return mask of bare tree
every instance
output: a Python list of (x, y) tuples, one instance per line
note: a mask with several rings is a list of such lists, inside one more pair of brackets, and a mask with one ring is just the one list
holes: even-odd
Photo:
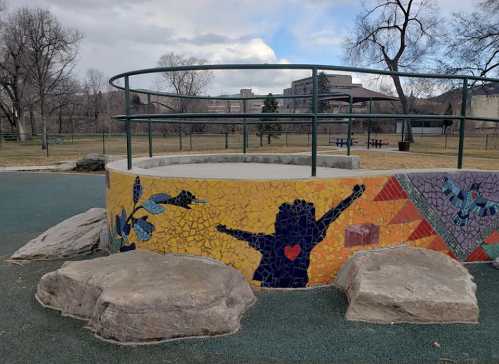
[(101, 71), (92, 68), (87, 71), (84, 89), (87, 97), (87, 116), (92, 118), (95, 124), (96, 131), (97, 133), (99, 115), (103, 112), (104, 105), (104, 101), (103, 92), (107, 83), (105, 75)]
[[(210, 82), (212, 75), (210, 71), (177, 71), (173, 72), (165, 72), (161, 74), (162, 79), (166, 86), (167, 90), (178, 95), (193, 96), (200, 95)], [(173, 53), (167, 53), (159, 58), (158, 65), (162, 67), (171, 67), (180, 66), (199, 65), (206, 64), (205, 60), (192, 57), (187, 57)], [(185, 112), (195, 107), (196, 102), (190, 100), (177, 98), (171, 102), (170, 110), (177, 112)]]
[[(432, 0), (378, 0), (373, 7), (362, 12), (357, 18), (355, 33), (353, 38), (347, 40), (346, 51), (353, 63), (374, 64), (384, 64), (387, 69), (394, 72), (417, 68), (433, 50), (437, 43), (439, 32), (437, 11)], [(391, 77), (394, 83), (404, 114), (409, 113), (409, 105), (399, 75), (392, 75)], [(407, 123), (406, 134), (402, 136), (403, 140), (413, 142), (412, 130), (409, 123)]]
[(2, 32), (0, 38), (1, 45), (0, 52), (0, 109), (11, 125), (16, 130), (19, 140), (25, 140), (29, 135), (27, 132), (27, 127), (24, 123), (23, 114), (26, 104), (25, 89), (29, 87), (25, 69), (23, 64), (27, 46), (27, 41), (24, 35), (24, 24), (20, 18), (14, 14), (9, 16), (2, 24)]
[(81, 87), (79, 83), (75, 78), (67, 77), (57, 84), (47, 101), (48, 107), (48, 116), (57, 113), (58, 129), (58, 133), (63, 133), (63, 116), (65, 112), (70, 115), (71, 123), (72, 121), (72, 117), (79, 102), (78, 97), (81, 92)]
[(485, 76), (491, 74), (499, 75), (499, 0), (482, 0), (479, 4), (478, 9), (470, 14), (460, 13), (453, 14), (451, 31), (447, 36), (447, 40), (446, 59), (441, 62), (441, 66), (445, 71), (453, 73), (466, 73), (478, 76)]
[(24, 60), (24, 66), (30, 81), (37, 93), (42, 132), (42, 149), (47, 149), (47, 101), (57, 88), (59, 84), (70, 77), (78, 50), (79, 43), (82, 37), (78, 31), (64, 28), (59, 22), (48, 10), (40, 9), (20, 8), (16, 14), (23, 26), (27, 44), (27, 48)]

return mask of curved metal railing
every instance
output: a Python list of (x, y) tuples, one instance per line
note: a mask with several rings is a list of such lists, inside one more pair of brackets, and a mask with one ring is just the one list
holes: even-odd
[[(146, 75), (169, 72), (189, 71), (232, 70), (311, 70), (312, 84), (312, 93), (300, 95), (272, 95), (276, 99), (311, 99), (311, 111), (306, 113), (272, 113), (272, 123), (289, 124), (297, 123), (302, 124), (310, 124), (312, 140), (311, 147), (311, 175), (316, 177), (317, 153), (317, 124), (331, 123), (322, 119), (347, 119), (348, 128), (347, 135), (347, 154), (350, 155), (352, 119), (409, 119), (428, 120), (451, 119), (460, 121), (459, 130), (459, 139), (457, 159), (457, 168), (461, 169), (463, 164), (464, 138), (465, 124), (466, 120), (482, 121), (499, 123), (499, 118), (480, 117), (466, 116), (466, 109), (469, 86), (468, 81), (499, 82), (499, 79), (473, 76), (423, 73), (399, 72), (344, 66), (301, 64), (222, 64), (218, 65), (199, 65), (168, 67), (160, 67), (136, 70), (123, 73), (113, 76), (109, 81), (110, 85), (124, 92), (125, 102), (125, 113), (112, 117), (118, 120), (124, 121), (126, 126), (127, 146), (127, 168), (132, 169), (132, 138), (130, 122), (147, 122), (149, 126), (149, 155), (152, 156), (152, 146), (151, 123), (155, 122), (179, 124), (200, 123), (199, 119), (237, 119), (230, 122), (217, 120), (204, 120), (208, 124), (243, 124), (243, 154), (247, 149), (247, 125), (261, 123), (254, 119), (269, 118), (269, 113), (246, 113), (246, 103), (250, 100), (264, 99), (268, 96), (235, 97), (231, 96), (203, 96), (181, 95), (177, 94), (131, 87), (130, 80), (133, 76)], [(391, 76), (396, 75), (404, 77), (455, 80), (462, 81), (461, 111), (459, 115), (394, 114), (364, 113), (352, 113), (352, 97), (349, 93), (349, 113), (318, 113), (318, 105), (319, 97), (338, 96), (340, 93), (318, 93), (318, 70), (325, 71), (336, 71)], [(168, 113), (146, 114), (140, 113), (132, 114), (130, 107), (130, 92), (147, 95), (149, 105), (151, 96), (162, 96), (180, 99), (199, 100), (243, 101), (243, 113)], [(118, 85), (118, 80), (123, 80), (124, 86)], [(302, 118), (309, 121), (288, 120)]]

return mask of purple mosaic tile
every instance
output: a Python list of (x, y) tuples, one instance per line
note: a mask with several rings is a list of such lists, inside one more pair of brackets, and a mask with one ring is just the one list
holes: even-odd
[[(494, 202), (499, 200), (499, 173), (479, 172), (458, 172), (456, 173), (425, 173), (411, 174), (407, 176), (413, 187), (421, 194), (429, 208), (438, 216), (447, 231), (458, 243), (463, 250), (468, 254), (478, 247), (491, 229), (498, 226), (499, 213), (490, 214), (487, 210), (487, 216), (479, 216), (478, 209), (461, 209), (455, 206), (457, 197), (452, 201), (454, 193), (450, 191), (450, 186), (455, 188), (454, 192), (461, 193), (459, 198), (470, 199), (476, 195), (475, 188), (483, 198), (491, 202), (491, 206), (495, 206)], [(447, 185), (448, 194), (444, 192)], [(446, 186), (446, 180), (450, 181)]]

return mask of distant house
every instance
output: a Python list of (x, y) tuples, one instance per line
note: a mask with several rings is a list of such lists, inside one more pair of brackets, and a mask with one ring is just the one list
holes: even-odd
[[(212, 100), (208, 100), (206, 103), (207, 111), (211, 113), (243, 113), (244, 109), (243, 101), (239, 100), (219, 100), (216, 99)], [(257, 95), (253, 93), (252, 89), (241, 89), (238, 94), (222, 95), (218, 97), (231, 97), (240, 98), (260, 96), (263, 98), (259, 99), (246, 100), (246, 113), (260, 113), (263, 105), (265, 95)], [(282, 103), (280, 99), (277, 99), (278, 103)]]
[[(415, 119), (411, 120), (412, 131), (413, 135), (439, 135), (444, 133), (444, 122), (441, 120), (416, 119)], [(396, 133), (401, 134), (403, 127), (403, 120), (396, 120)]]
[[(487, 84), (473, 87), (468, 97), (468, 102), (466, 108), (466, 115), (471, 116), (493, 118), (499, 118), (499, 84)], [(430, 98), (426, 101), (440, 104), (440, 113), (444, 113), (445, 109), (451, 109), (453, 115), (460, 115), (461, 107), (462, 89), (454, 89), (436, 97)], [(492, 122), (467, 120), (466, 129), (483, 129), (498, 128), (499, 124)], [(454, 128), (458, 126), (458, 122), (454, 122)]]
[[(364, 88), (361, 83), (354, 83), (351, 75), (335, 74), (325, 74), (328, 81), (328, 93), (337, 95), (319, 97), (319, 103), (324, 101), (328, 104), (327, 112), (332, 113), (347, 113), (349, 106), (349, 96), (353, 98), (352, 113), (367, 113), (369, 106), (369, 100), (373, 100), (372, 107), (372, 112), (380, 112), (384, 110), (389, 113), (396, 109), (399, 103), (397, 98)], [(312, 82), (312, 77), (292, 81), (291, 86), (283, 90), (284, 96), (290, 96), (311, 95), (313, 87)], [(307, 98), (283, 99), (281, 111), (288, 113), (306, 113), (310, 111), (310, 97)], [(376, 130), (388, 132), (393, 132), (395, 128), (395, 122), (391, 119), (383, 120), (377, 119), (373, 126)], [(367, 120), (355, 119), (353, 123), (354, 130), (359, 131), (367, 129)], [(334, 132), (339, 132), (347, 126), (343, 124), (334, 125), (321, 124)], [(339, 119), (335, 119), (330, 122), (339, 121)]]
[[(330, 92), (349, 92), (352, 88), (361, 87), (361, 84), (352, 82), (352, 75), (326, 74), (328, 81)], [(283, 94), (287, 96), (311, 95), (313, 86), (312, 81), (312, 76), (298, 80), (292, 81), (291, 85), (292, 86), (283, 90)], [(309, 112), (310, 98), (299, 98), (297, 99), (284, 99), (282, 111), (290, 113), (304, 113)]]

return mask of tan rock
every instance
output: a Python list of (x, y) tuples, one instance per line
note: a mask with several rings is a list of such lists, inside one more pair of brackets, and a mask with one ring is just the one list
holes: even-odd
[[(91, 208), (85, 212), (78, 214), (59, 223), (38, 236), (27, 243), (13, 254), (9, 259), (16, 260), (46, 260), (66, 258), (89, 254), (101, 248), (106, 249), (109, 244), (109, 234), (107, 234), (106, 212), (104, 208)], [(102, 242), (101, 239), (108, 239)]]
[(38, 285), (36, 296), (41, 304), (61, 311), (66, 315), (71, 315), (88, 321), (87, 327), (99, 337), (121, 343), (147, 343), (185, 337), (227, 334), (237, 331), (240, 326), (240, 319), (245, 310), (254, 303), (256, 299), (250, 287), (240, 272), (217, 261), (207, 258), (168, 254), (164, 255), (139, 250), (78, 262), (67, 262), (58, 270), (44, 275)]
[(476, 286), (471, 275), (460, 263), (441, 253), (432, 250), (402, 246), (373, 251), (358, 252), (348, 260), (338, 273), (335, 283), (337, 287), (344, 291), (349, 301), (346, 318), (353, 321), (364, 321), (376, 323), (478, 323), (479, 309), (475, 293)]

